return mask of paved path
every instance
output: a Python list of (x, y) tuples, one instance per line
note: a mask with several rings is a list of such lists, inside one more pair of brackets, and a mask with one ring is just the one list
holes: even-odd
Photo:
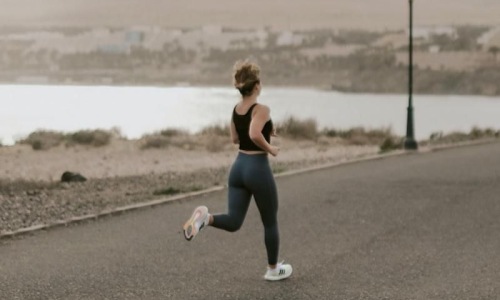
[(192, 242), (185, 241), (179, 228), (196, 205), (206, 204), (214, 211), (225, 210), (225, 192), (218, 192), (188, 200), (72, 226), (0, 241), (0, 299), (323, 299), (498, 299), (500, 293), (500, 142), (423, 154), (413, 154), (354, 164), (278, 179), (282, 246), (281, 257), (294, 265), (295, 274), (289, 280), (277, 283), (264, 282), (261, 277), (265, 271), (266, 258), (263, 243), (263, 231), (255, 204), (251, 207), (243, 228), (232, 235), (209, 227)]

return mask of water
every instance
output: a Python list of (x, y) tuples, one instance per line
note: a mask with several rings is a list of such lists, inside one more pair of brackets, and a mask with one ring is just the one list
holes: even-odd
[[(85, 129), (110, 129), (117, 126), (125, 136), (132, 139), (166, 128), (181, 128), (195, 133), (207, 125), (226, 124), (229, 120), (232, 109), (239, 98), (237, 91), (231, 88), (181, 87), (164, 88), (146, 87), (33, 86), (19, 85), (0, 85), (0, 142), (8, 145), (36, 130), (41, 129), (69, 132)], [(368, 128), (383, 128), (391, 127), (394, 133), (404, 136), (406, 131), (406, 110), (408, 102), (407, 95), (350, 94), (310, 89), (291, 89), (265, 87), (259, 101), (270, 106), (273, 119), (276, 123), (290, 116), (302, 119), (313, 118), (317, 121), (319, 129), (328, 128), (346, 129), (357, 126)], [(500, 130), (500, 97), (464, 96), (424, 96), (418, 95), (414, 97), (415, 121), (415, 134), (417, 139), (427, 139), (432, 132), (469, 131), (474, 125), (482, 128), (491, 127)]]

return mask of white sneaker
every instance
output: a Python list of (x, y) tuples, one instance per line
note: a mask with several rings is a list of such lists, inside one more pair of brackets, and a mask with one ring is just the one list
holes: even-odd
[(205, 206), (200, 206), (195, 209), (190, 218), (183, 226), (184, 233), (184, 237), (189, 241), (193, 239), (199, 232), (209, 224), (209, 217), (208, 208)]
[(291, 265), (289, 264), (285, 264), (283, 262), (279, 263), (278, 263), (275, 269), (270, 269), (269, 266), (265, 275), (264, 274), (264, 279), (271, 281), (276, 281), (285, 279), (291, 276), (293, 269)]

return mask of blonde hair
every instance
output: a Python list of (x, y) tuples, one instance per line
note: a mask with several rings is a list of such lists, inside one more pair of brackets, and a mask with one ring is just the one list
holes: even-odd
[(235, 88), (239, 90), (242, 96), (250, 96), (253, 92), (254, 88), (256, 84), (260, 83), (260, 67), (255, 63), (250, 62), (247, 60), (243, 61), (237, 61), (232, 69), (234, 69), (233, 84)]

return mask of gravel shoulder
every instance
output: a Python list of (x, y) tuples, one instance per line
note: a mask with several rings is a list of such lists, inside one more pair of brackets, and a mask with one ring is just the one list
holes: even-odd
[[(110, 145), (100, 148), (92, 148), (79, 146), (70, 148), (60, 147), (44, 151), (35, 151), (25, 145), (0, 148), (0, 235), (28, 227), (59, 222), (82, 216), (94, 214), (133, 204), (159, 199), (181, 193), (197, 191), (226, 184), (228, 170), (236, 154), (236, 149), (230, 146), (217, 152), (211, 152), (203, 149), (185, 150), (175, 147), (160, 149), (141, 150), (136, 142), (116, 140)], [(373, 155), (378, 152), (378, 146), (360, 146), (346, 145), (333, 141), (328, 142), (296, 141), (281, 140), (280, 145), (282, 150), (279, 156), (270, 160), (275, 174), (322, 165), (346, 161)], [(60, 177), (64, 171), (78, 172), (89, 179), (85, 182), (65, 183), (60, 182)]]

